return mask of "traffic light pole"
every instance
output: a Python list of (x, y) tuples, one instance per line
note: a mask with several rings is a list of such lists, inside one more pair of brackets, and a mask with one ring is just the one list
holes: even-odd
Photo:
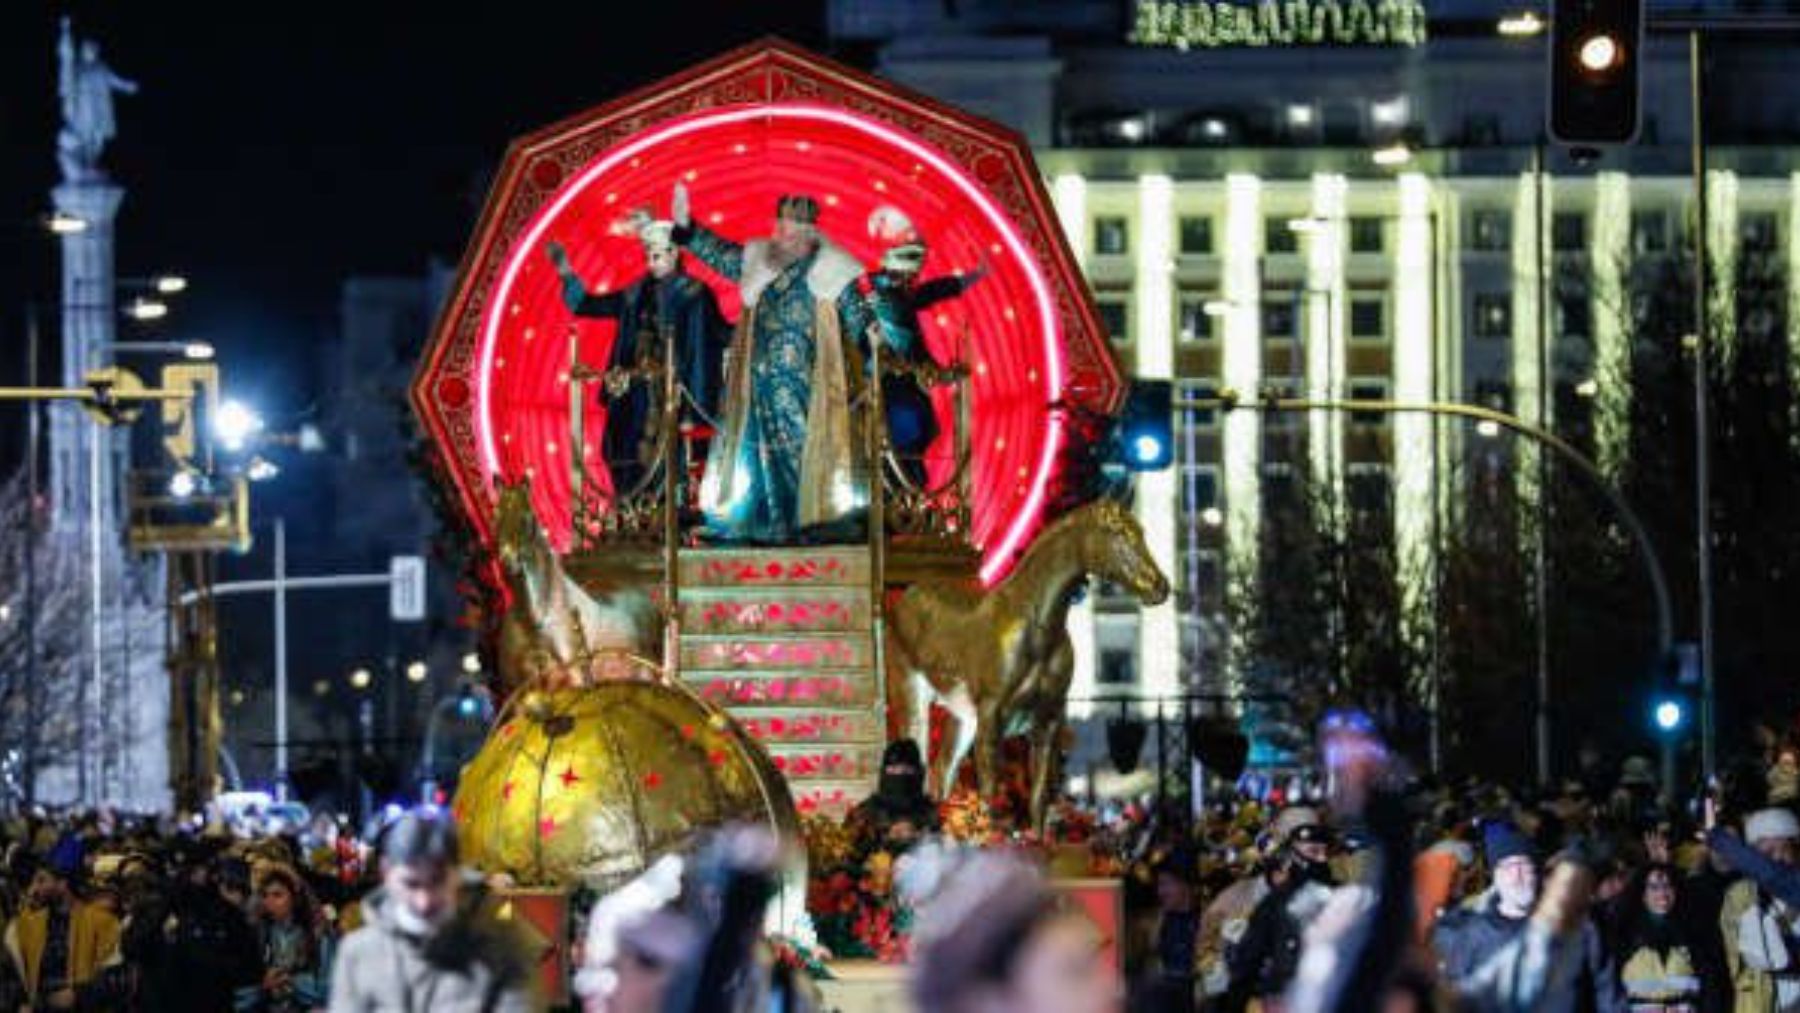
[(1662, 16), (1650, 18), (1646, 30), (1661, 34), (1686, 34), (1688, 44), (1691, 151), (1695, 207), (1695, 263), (1693, 273), (1695, 312), (1694, 350), (1696, 551), (1699, 604), (1701, 689), (1700, 716), (1703, 775), (1710, 781), (1717, 771), (1715, 649), (1713, 596), (1709, 378), (1710, 371), (1709, 254), (1703, 71), (1704, 35), (1722, 33), (1800, 33), (1800, 18), (1787, 14), (1750, 13), (1692, 17)]
[(1713, 584), (1710, 491), (1711, 480), (1709, 382), (1710, 371), (1708, 206), (1704, 131), (1701, 29), (1694, 27), (1688, 30), (1690, 61), (1691, 148), (1696, 207), (1694, 286), (1695, 354), (1694, 370), (1696, 539), (1702, 685), (1700, 715), (1703, 776), (1710, 782), (1716, 772)]

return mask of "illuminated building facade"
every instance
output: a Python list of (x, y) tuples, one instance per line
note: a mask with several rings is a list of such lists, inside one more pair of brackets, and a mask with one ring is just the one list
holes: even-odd
[[(1634, 267), (1678, 255), (1694, 209), (1686, 37), (1652, 35), (1647, 51), (1640, 143), (1579, 160), (1544, 146), (1544, 39), (1498, 32), (1511, 8), (1485, 0), (1426, 2), (1428, 26), (1340, 43), (1248, 37), (1212, 4), (901, 2), (874, 5), (838, 0), (829, 9), (838, 50), (911, 87), (1014, 126), (1031, 140), (1121, 363), (1132, 376), (1173, 378), (1178, 396), (1211, 397), (1222, 391), (1486, 404), (1556, 428), (1615, 475), (1627, 442), (1632, 392), (1623, 290)], [(1235, 692), (1240, 687), (1224, 656), (1227, 570), (1251, 567), (1270, 501), (1301, 476), (1329, 485), (1350, 508), (1385, 511), (1401, 560), (1427, 558), (1436, 529), (1456, 513), (1460, 478), (1477, 466), (1507, 469), (1532, 497), (1530, 451), (1467, 426), (1408, 416), (1229, 413), (1177, 411), (1175, 469), (1137, 482), (1137, 512), (1179, 595), (1150, 611), (1104, 593), (1074, 612), (1078, 715), (1100, 715), (1089, 698)], [(1799, 278), (1800, 103), (1749, 98), (1791, 94), (1792, 42), (1722, 39), (1707, 77), (1708, 237), (1715, 276), (1729, 286), (1735, 259), (1752, 251), (1784, 262), (1790, 292)]]

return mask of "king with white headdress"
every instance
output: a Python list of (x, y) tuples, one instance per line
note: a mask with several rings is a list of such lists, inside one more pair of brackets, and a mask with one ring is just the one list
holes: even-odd
[[(548, 243), (548, 253), (562, 278), (564, 303), (575, 316), (616, 320), (619, 327), (608, 357), (604, 393), (608, 400), (603, 449), (615, 495), (623, 495), (639, 484), (657, 439), (650, 423), (662, 386), (654, 374), (664, 355), (664, 328), (672, 333), (678, 378), (683, 395), (682, 425), (690, 436), (712, 432), (720, 412), (724, 353), (731, 333), (710, 287), (684, 271), (680, 251), (673, 240), (673, 224), (639, 210), (621, 224), (621, 230), (635, 234), (643, 246), (647, 270), (642, 276), (618, 291), (599, 293), (588, 291), (560, 244)], [(704, 441), (691, 441), (697, 454), (704, 452)]]

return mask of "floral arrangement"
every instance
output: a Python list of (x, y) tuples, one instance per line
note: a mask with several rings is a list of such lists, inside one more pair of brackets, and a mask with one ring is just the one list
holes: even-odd
[[(807, 905), (820, 943), (834, 955), (900, 963), (907, 959), (913, 912), (894, 885), (910, 857), (882, 842), (859, 842), (855, 830), (820, 815), (802, 819), (802, 831), (807, 845), (810, 873)], [(1121, 876), (1126, 864), (1117, 837), (1098, 828), (1094, 817), (1070, 802), (1061, 803), (1049, 822), (1050, 832), (1042, 836), (1027, 827), (1023, 797), (1007, 791), (990, 800), (967, 788), (953, 793), (939, 805), (940, 832), (946, 841), (966, 846), (1008, 849), (1025, 853), (1046, 864), (1056, 846), (1081, 845), (1088, 851), (1084, 875)]]

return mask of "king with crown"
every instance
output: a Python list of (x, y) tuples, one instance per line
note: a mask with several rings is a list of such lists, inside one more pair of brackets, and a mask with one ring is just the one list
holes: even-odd
[(700, 496), (708, 539), (770, 545), (850, 541), (866, 509), (867, 495), (857, 463), (861, 448), (851, 416), (851, 384), (860, 374), (855, 361), (857, 344), (873, 320), (854, 284), (864, 269), (856, 258), (819, 233), (819, 202), (807, 195), (779, 197), (771, 237), (738, 244), (693, 222), (686, 187), (677, 184), (672, 203), (675, 240), (712, 269), (739, 285), (742, 302), (726, 383), (723, 427), (709, 456)]

